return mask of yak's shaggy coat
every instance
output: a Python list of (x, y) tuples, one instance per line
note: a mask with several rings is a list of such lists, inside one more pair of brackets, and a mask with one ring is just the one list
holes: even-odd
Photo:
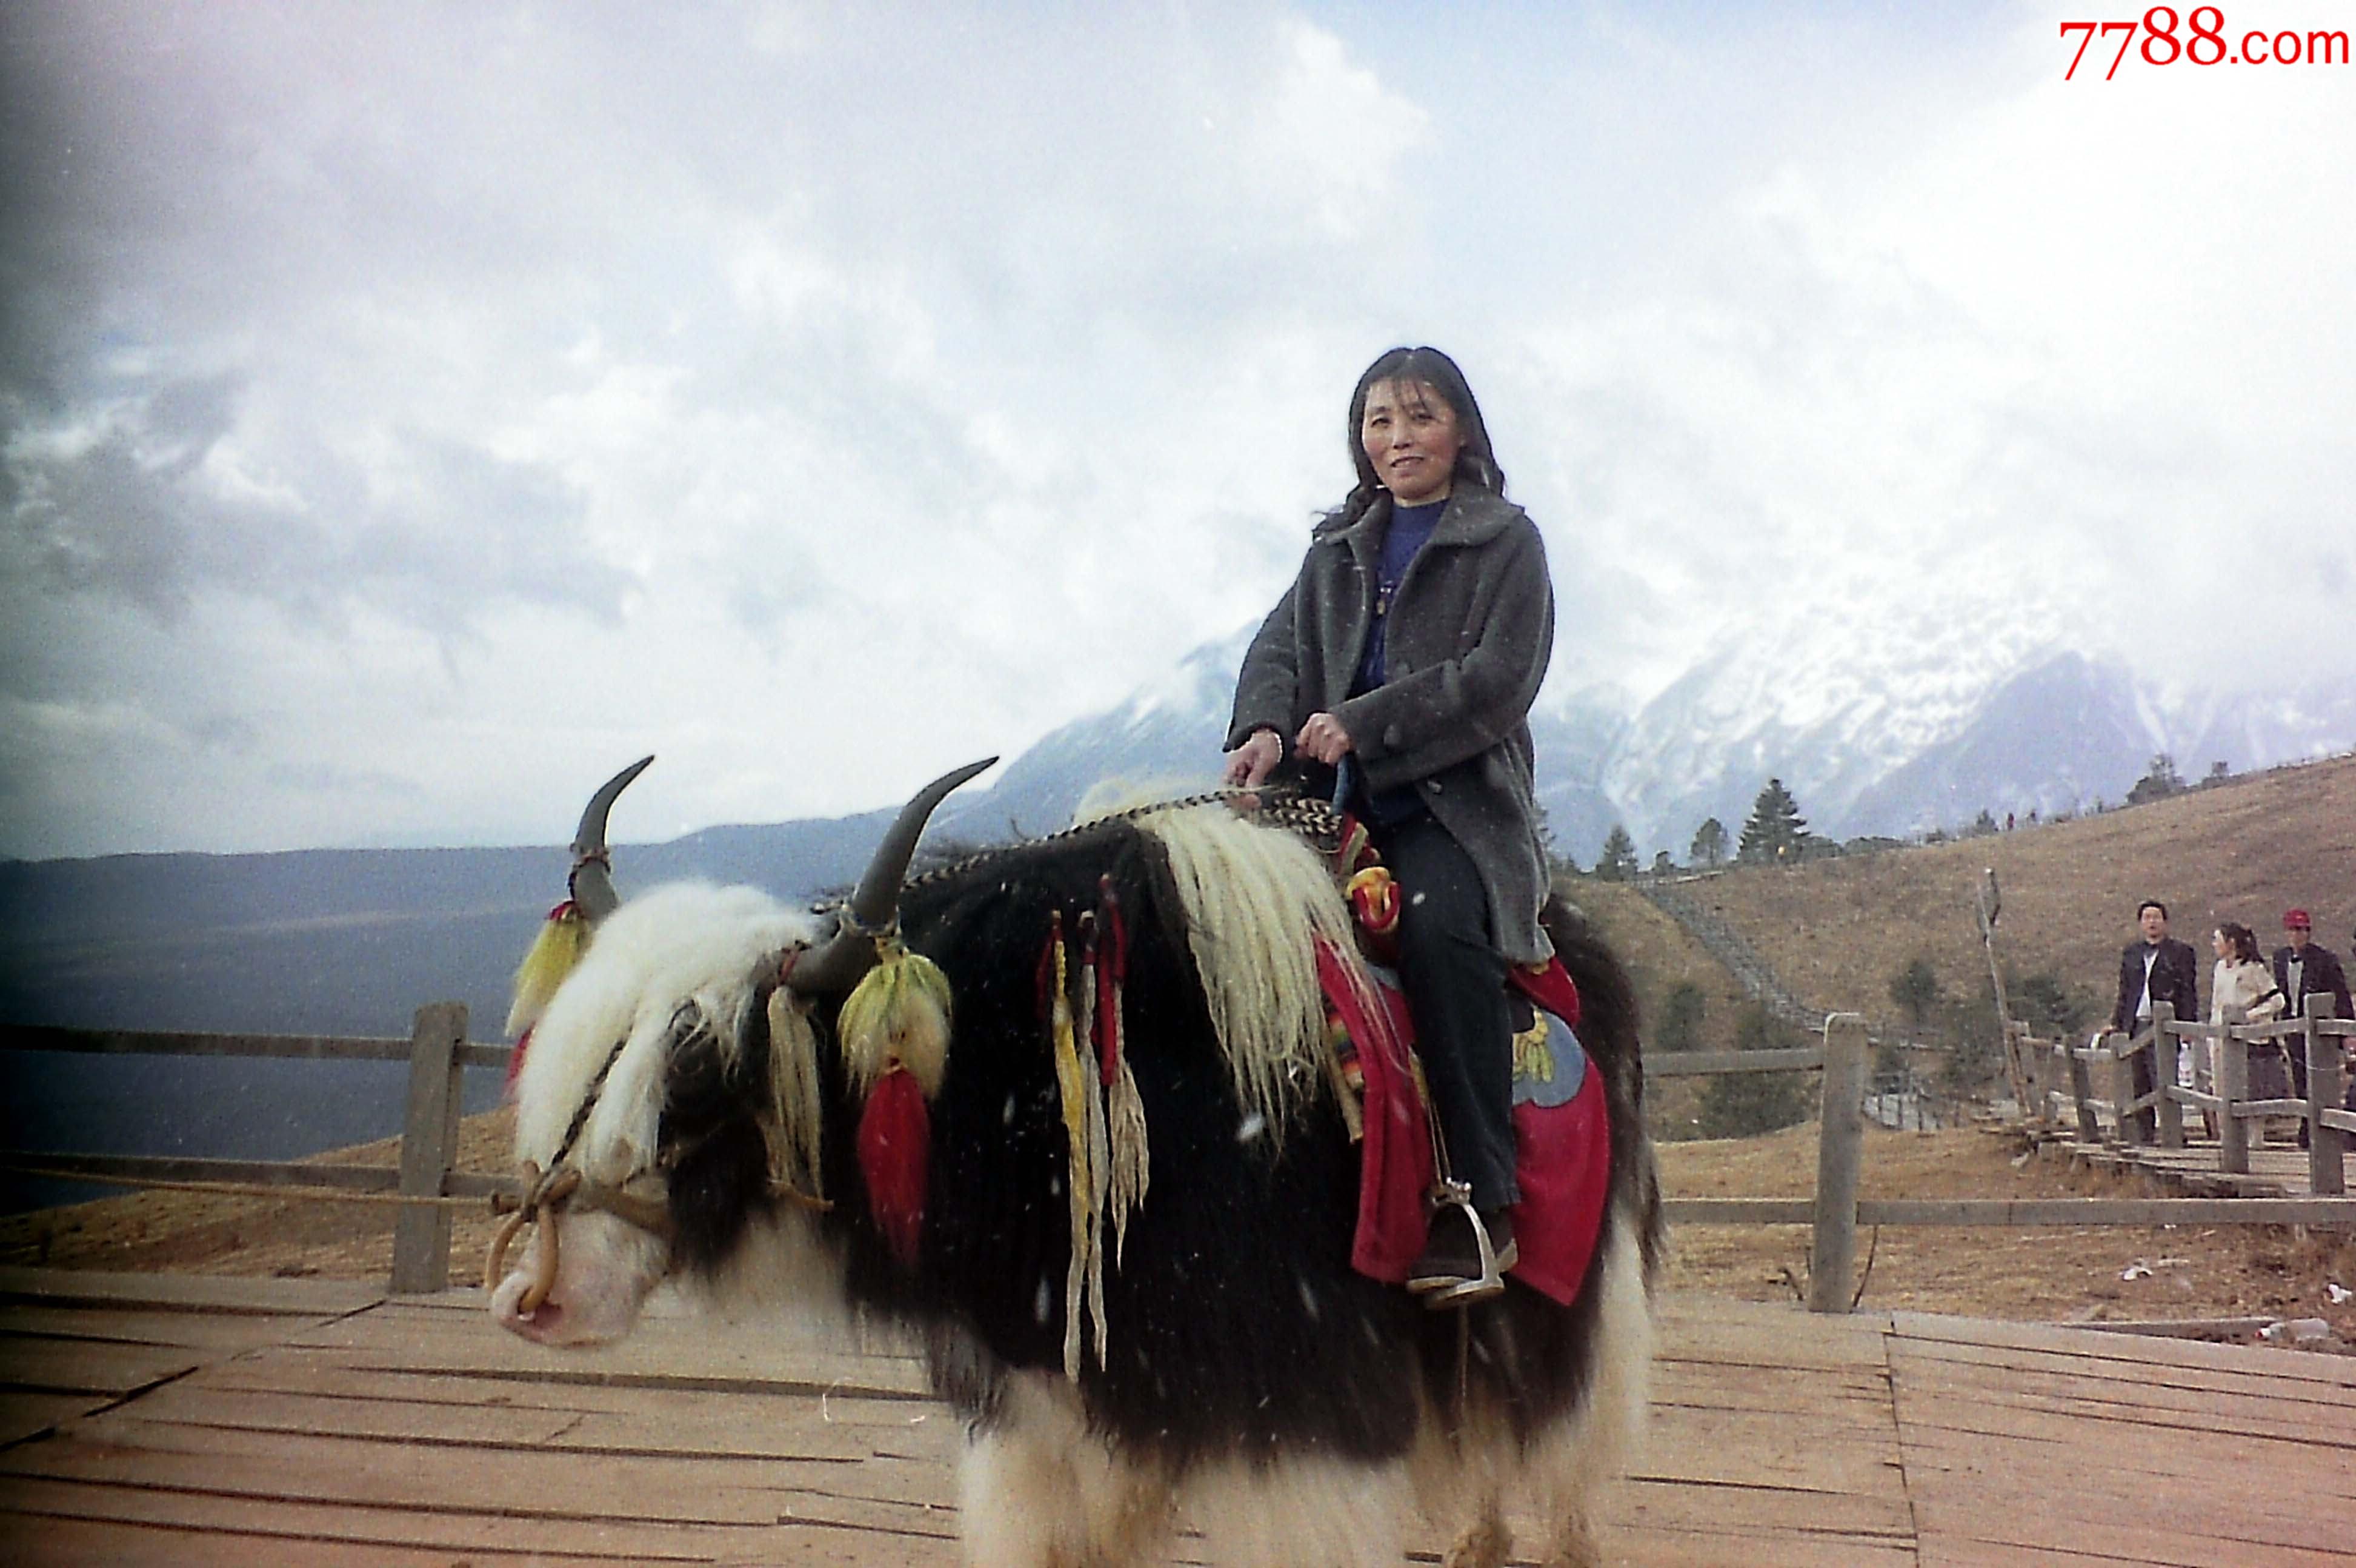
[[(1502, 1562), (1507, 1499), (1548, 1520), (1555, 1562), (1595, 1560), (1588, 1512), (1596, 1485), (1620, 1467), (1643, 1415), (1650, 1328), (1645, 1288), (1661, 1240), (1657, 1192), (1639, 1117), (1641, 1070), (1626, 976), (1574, 917), (1558, 916), (1551, 933), (1587, 1001), (1580, 1032), (1603, 1079), (1612, 1122), (1612, 1201), (1583, 1292), (1568, 1308), (1521, 1286), (1468, 1314), (1441, 1313), (1350, 1269), (1358, 1168), (1323, 1074), (1309, 941), (1345, 918), (1321, 861), (1287, 835), (1214, 812), (1168, 815), (1010, 852), (908, 889), (900, 913), (908, 945), (939, 963), (955, 995), (952, 1049), (932, 1116), (930, 1199), (915, 1267), (898, 1263), (868, 1211), (855, 1148), (859, 1105), (833, 1046), (831, 1003), (813, 1019), (824, 1215), (775, 1198), (770, 1182), (776, 1098), (764, 975), (787, 943), (812, 935), (810, 920), (745, 889), (669, 888), (629, 903), (611, 917), (540, 1024), (519, 1083), (519, 1156), (546, 1166), (615, 1040), (627, 1040), (572, 1157), (595, 1180), (664, 1179), (674, 1233), (668, 1245), (603, 1213), (564, 1215), (558, 1289), (536, 1314), (517, 1308), (529, 1261), (496, 1294), (494, 1307), (517, 1330), (552, 1340), (612, 1337), (667, 1271), (702, 1280), (722, 1296), (780, 1296), (903, 1324), (924, 1348), (936, 1386), (969, 1423), (964, 1529), (976, 1563), (1044, 1567), (1157, 1562), (1176, 1512), (1216, 1533), (1221, 1560), (1293, 1564), (1398, 1562), (1399, 1522), (1411, 1505), (1464, 1529), (1451, 1563)], [(1125, 1040), (1150, 1126), (1151, 1189), (1105, 1281), (1109, 1350), (1070, 1382), (1062, 1372), (1070, 1220), (1063, 1116), (1034, 977), (1054, 911), (1070, 930), (1109, 877), (1130, 928)]]

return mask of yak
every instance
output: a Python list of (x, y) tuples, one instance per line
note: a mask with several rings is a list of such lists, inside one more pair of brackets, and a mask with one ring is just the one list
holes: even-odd
[[(1217, 802), (1130, 812), (907, 876), (917, 837), (935, 805), (987, 763), (940, 778), (909, 802), (842, 907), (805, 912), (750, 888), (674, 884), (622, 903), (607, 871), (605, 816), (633, 768), (599, 791), (582, 818), (572, 892), (587, 931), (577, 962), (530, 1023), (514, 1089), (524, 1198), (495, 1241), (486, 1282), (500, 1325), (545, 1345), (595, 1343), (626, 1335), (651, 1288), (669, 1278), (715, 1301), (792, 1302), (903, 1329), (965, 1427), (960, 1520), (969, 1560), (999, 1568), (1102, 1568), (1161, 1561), (1182, 1515), (1208, 1535), (1220, 1562), (1396, 1563), (1412, 1511), (1454, 1533), (1449, 1564), (1497, 1565), (1509, 1551), (1508, 1505), (1544, 1520), (1550, 1563), (1601, 1563), (1592, 1516), (1598, 1486), (1622, 1468), (1645, 1415), (1652, 1285), (1664, 1243), (1632, 985), (1574, 908), (1550, 901), (1545, 925), (1581, 998), (1577, 1033), (1608, 1112), (1608, 1190), (1586, 1271), (1567, 1304), (1510, 1277), (1494, 1301), (1444, 1312), (1352, 1266), (1361, 1179), (1318, 976), (1351, 933), (1331, 859), (1278, 812)], [(888, 978), (897, 996), (883, 1046), (858, 989)], [(1108, 1202), (1106, 1165), (1133, 1168)]]

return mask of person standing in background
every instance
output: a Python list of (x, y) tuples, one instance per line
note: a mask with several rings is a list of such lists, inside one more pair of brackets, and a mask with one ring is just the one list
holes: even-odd
[[(2212, 944), (2217, 956), (2212, 980), (2210, 1025), (2270, 1023), (2285, 1016), (2286, 999), (2262, 958), (2255, 935), (2247, 925), (2226, 921), (2212, 933)], [(2286, 1051), (2279, 1041), (2248, 1043), (2246, 1095), (2253, 1100), (2282, 1100), (2289, 1095), (2291, 1085), (2284, 1065)], [(2229, 1009), (2239, 1012), (2238, 1019), (2227, 1019)]]
[[(2198, 1001), (2198, 957), (2190, 946), (2169, 936), (2167, 905), (2157, 900), (2145, 900), (2136, 911), (2140, 936), (2123, 950), (2112, 1028), (2130, 1035), (2150, 1029), (2156, 1003), (2169, 1003), (2179, 1020), (2197, 1021), (2201, 1017)], [(2140, 1051), (2130, 1058), (2134, 1098), (2140, 1098), (2154, 1092), (2153, 1055)], [(2145, 1142), (2157, 1136), (2156, 1112), (2147, 1107), (2134, 1114), (2133, 1122)]]
[[(2288, 941), (2271, 955), (2274, 976), (2293, 1017), (2304, 1016), (2309, 996), (2325, 995), (2332, 998), (2334, 1017), (2356, 1017), (2344, 971), (2337, 955), (2311, 940), (2312, 919), (2307, 909), (2294, 908), (2284, 913), (2283, 923)], [(2289, 1050), (2291, 1073), (2297, 1096), (2303, 1099), (2308, 1093), (2308, 1066), (2303, 1050), (2294, 1045)], [(2309, 1143), (2308, 1130), (2303, 1122), (2297, 1136), (2300, 1147)], [(2356, 1099), (2356, 1085), (2351, 1085), (2350, 1096)]]

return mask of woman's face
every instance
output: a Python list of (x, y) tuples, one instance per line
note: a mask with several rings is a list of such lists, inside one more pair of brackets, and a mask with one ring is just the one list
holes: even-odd
[(2222, 959), (2230, 956), (2231, 947), (2225, 935), (2222, 930), (2212, 931), (2212, 950), (2217, 957)]
[(1392, 380), (1375, 383), (1368, 389), (1361, 423), (1361, 441), (1377, 479), (1401, 506), (1423, 505), (1446, 497), (1451, 491), (1454, 464), (1465, 443), (1454, 411), (1434, 389), (1422, 382)]

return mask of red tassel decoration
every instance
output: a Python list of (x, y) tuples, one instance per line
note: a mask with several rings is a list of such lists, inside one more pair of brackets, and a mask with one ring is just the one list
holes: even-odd
[(906, 1268), (916, 1268), (927, 1194), (929, 1150), (929, 1116), (923, 1094), (913, 1074), (896, 1064), (888, 1069), (866, 1102), (857, 1136), (857, 1153), (867, 1188), (870, 1211), (896, 1259)]

